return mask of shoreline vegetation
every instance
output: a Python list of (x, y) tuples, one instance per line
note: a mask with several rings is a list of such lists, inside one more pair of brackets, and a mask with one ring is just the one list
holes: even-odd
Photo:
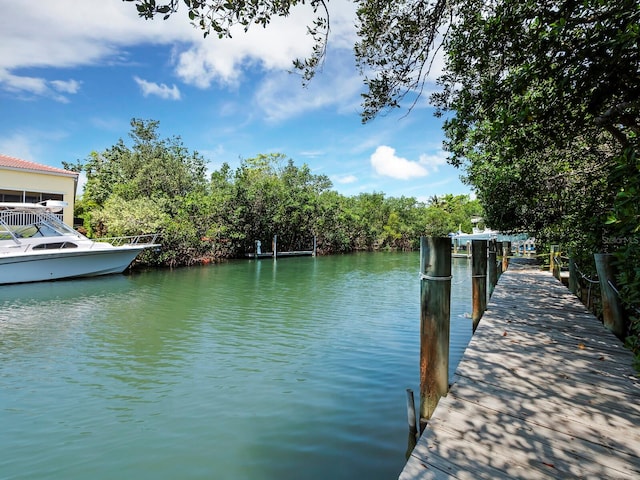
[(255, 251), (256, 240), (266, 247), (277, 234), (279, 251), (311, 250), (315, 236), (318, 255), (337, 254), (361, 251), (388, 250), (410, 251), (418, 249), (420, 236), (437, 236), (460, 230), (471, 231), (471, 218), (483, 215), (480, 202), (465, 195), (432, 196), (426, 203), (413, 197), (388, 197), (382, 192), (364, 193), (349, 198), (336, 192), (327, 176), (313, 174), (307, 165), (297, 166), (282, 153), (262, 154), (246, 160), (234, 171), (226, 163), (207, 177), (206, 162), (198, 153), (187, 151), (179, 137), (160, 139), (157, 132), (159, 122), (132, 119), (130, 136), (134, 143), (131, 148), (122, 141), (102, 152), (92, 152), (84, 163), (69, 167), (86, 172), (87, 180), (83, 195), (76, 203), (75, 217), (82, 220), (81, 230), (91, 238), (157, 233), (162, 235), (162, 248), (155, 252), (144, 252), (139, 258), (137, 266), (176, 267), (210, 263), (244, 256)]

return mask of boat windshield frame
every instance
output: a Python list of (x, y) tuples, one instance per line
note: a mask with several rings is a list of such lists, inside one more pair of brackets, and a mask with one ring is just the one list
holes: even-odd
[[(16, 243), (20, 244), (20, 238), (72, 236), (79, 240), (87, 238), (75, 230), (62, 221), (57, 215), (53, 213), (52, 209), (45, 206), (34, 204), (22, 204), (0, 203), (0, 240), (12, 240)], [(20, 232), (31, 227), (35, 228), (36, 231), (29, 235), (22, 235)], [(50, 231), (44, 232), (40, 229), (44, 227)]]

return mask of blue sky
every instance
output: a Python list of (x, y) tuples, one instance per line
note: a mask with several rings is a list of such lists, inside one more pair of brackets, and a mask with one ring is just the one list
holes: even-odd
[(44, 2), (0, 1), (0, 153), (61, 168), (63, 161), (85, 160), (92, 151), (100, 152), (122, 139), (128, 144), (131, 118), (158, 120), (160, 137), (180, 136), (188, 149), (198, 151), (207, 161), (211, 172), (227, 162), (235, 169), (243, 158), (250, 158), (262, 153), (282, 153), (300, 166), (306, 163), (314, 173), (327, 175), (338, 192), (348, 195), (377, 191), (390, 196), (411, 196), (424, 200), (433, 195), (471, 193), (471, 189), (459, 180), (462, 172), (446, 164), (442, 144), (441, 120), (435, 118), (424, 95), (407, 116), (407, 109), (397, 110), (362, 126), (360, 116), (363, 82), (354, 64), (355, 6), (347, 0), (330, 0), (331, 32), (327, 62), (308, 88), (303, 88), (299, 76), (288, 74), (293, 59), (307, 56), (312, 46), (305, 27), (313, 13), (305, 6), (297, 7), (289, 18), (278, 20), (267, 29), (251, 28), (248, 33), (238, 32), (231, 41), (207, 37), (190, 25), (183, 11), (169, 21), (139, 19), (133, 4), (115, 0), (48, 0)]

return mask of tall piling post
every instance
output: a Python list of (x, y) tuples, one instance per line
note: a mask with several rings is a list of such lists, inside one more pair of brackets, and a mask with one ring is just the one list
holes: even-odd
[(448, 393), (449, 346), (450, 324), (451, 268), (451, 240), (447, 237), (421, 237), (420, 264), (421, 291), (420, 334), (420, 429), (422, 433), (433, 413), (440, 398)]
[(486, 308), (487, 302), (487, 240), (472, 240), (472, 313), (473, 331), (474, 333)]
[(550, 273), (554, 274), (555, 264), (555, 262), (556, 252), (559, 251), (559, 245), (550, 245), (549, 265), (549, 269)]
[(569, 261), (569, 289), (573, 294), (577, 296), (578, 292), (578, 281), (577, 276), (578, 276), (576, 264), (572, 254), (570, 254)]
[(561, 254), (560, 246), (555, 245), (557, 246), (553, 246), (554, 250), (551, 257), (552, 267), (552, 274), (556, 279), (561, 280), (561, 266), (559, 262)]
[(606, 254), (594, 254), (594, 258), (601, 291), (603, 315), (603, 324), (610, 330), (620, 339), (624, 339), (627, 334), (627, 326), (621, 302), (616, 291), (612, 285), (615, 280), (615, 269), (612, 261), (614, 255), (605, 253)]
[(489, 297), (491, 296), (496, 285), (498, 280), (497, 261), (497, 243), (496, 239), (491, 239), (488, 243), (488, 261), (487, 259), (488, 273), (489, 285), (488, 289)]
[(511, 253), (511, 242), (509, 241), (503, 241), (502, 244), (503, 253), (502, 264), (502, 272), (504, 272), (508, 269), (509, 261), (509, 257)]
[(272, 243), (273, 259), (276, 260), (277, 258), (277, 235), (274, 235)]

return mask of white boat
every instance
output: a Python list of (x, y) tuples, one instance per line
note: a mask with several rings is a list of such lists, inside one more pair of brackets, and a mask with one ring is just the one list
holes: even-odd
[(48, 201), (41, 204), (25, 203), (0, 203), (0, 285), (122, 273), (144, 249), (160, 246), (155, 243), (157, 235), (145, 235), (112, 239), (108, 242), (91, 240), (64, 223), (56, 213), (66, 206), (66, 202)]

